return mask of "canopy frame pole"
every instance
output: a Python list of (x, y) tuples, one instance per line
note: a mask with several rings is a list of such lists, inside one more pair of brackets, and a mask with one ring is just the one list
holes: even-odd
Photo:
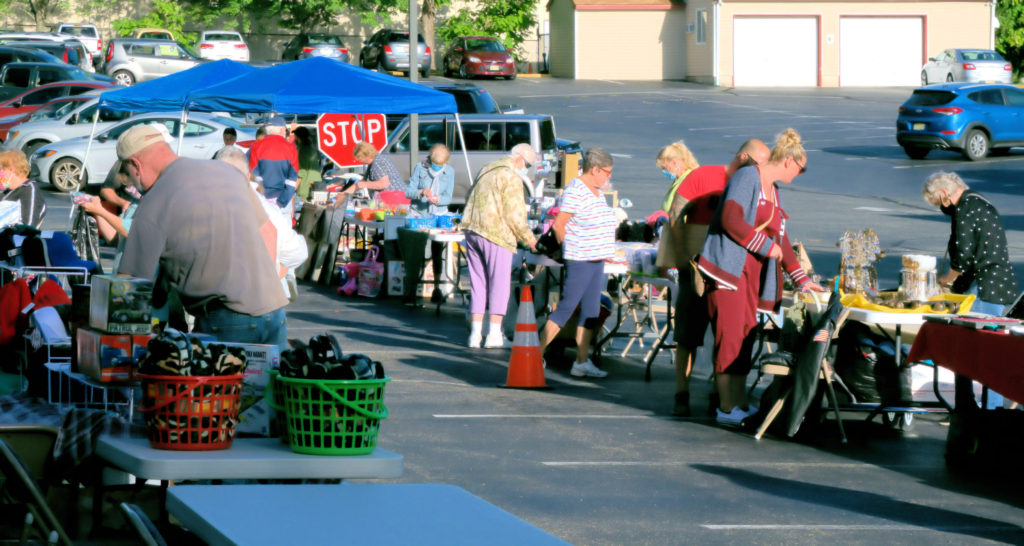
[(183, 108), (179, 121), (179, 128), (177, 138), (177, 142), (176, 149), (175, 153), (180, 156), (183, 144), (183, 137), (185, 126), (187, 122), (189, 110)]
[(464, 137), (461, 124), (461, 120), (458, 111), (454, 113), (456, 124), (456, 128), (459, 138), (459, 143), (461, 146), (467, 170), (467, 176), (469, 180), (467, 188), (472, 188), (474, 181), (468, 157), (468, 152), (466, 149)]

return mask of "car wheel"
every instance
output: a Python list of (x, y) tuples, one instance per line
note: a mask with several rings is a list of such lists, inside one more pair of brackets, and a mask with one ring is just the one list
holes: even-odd
[(921, 74), (921, 85), (923, 86), (927, 86), (928, 84), (928, 80), (926, 71), (922, 71)]
[(378, 60), (376, 70), (381, 73), (389, 73), (389, 72), (385, 66), (383, 60)]
[(965, 146), (963, 152), (967, 159), (974, 161), (980, 160), (988, 155), (989, 147), (989, 139), (985, 132), (979, 129), (974, 129), (969, 132), (965, 141)]
[(118, 84), (126, 86), (132, 86), (135, 82), (135, 78), (130, 72), (123, 70), (118, 70), (112, 75)]
[(927, 156), (931, 149), (924, 147), (904, 146), (904, 151), (910, 158), (915, 159), (922, 159)]
[(421, 70), (420, 74), (423, 79), (429, 79), (430, 75), (430, 70), (428, 69), (423, 69), (425, 70)]
[(946, 81), (947, 83), (955, 81), (954, 80), (953, 76), (950, 72), (950, 74), (947, 74)]
[(444, 63), (443, 74), (446, 77), (450, 77), (454, 74), (453, 73), (448, 62)]
[(511, 75), (507, 76), (506, 77), (507, 80), (515, 80), (517, 77), (517, 73), (513, 72)]
[(27, 157), (31, 157), (32, 153), (40, 147), (49, 144), (49, 142), (44, 140), (35, 140), (26, 144), (23, 148), (23, 152)]
[(459, 68), (459, 74), (460, 78), (464, 79), (468, 79), (471, 77), (470, 76), (467, 71), (465, 63), (462, 63)]
[(79, 187), (79, 178), (82, 178), (81, 183), (86, 184), (82, 171), (81, 164), (78, 160), (70, 158), (63, 158), (54, 163), (51, 169), (50, 176), (51, 183), (59, 190), (66, 193), (73, 191)]

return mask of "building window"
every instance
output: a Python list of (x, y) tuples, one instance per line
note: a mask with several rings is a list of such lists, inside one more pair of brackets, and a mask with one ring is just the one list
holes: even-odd
[(705, 44), (707, 41), (707, 33), (708, 13), (708, 9), (696, 9), (696, 44)]

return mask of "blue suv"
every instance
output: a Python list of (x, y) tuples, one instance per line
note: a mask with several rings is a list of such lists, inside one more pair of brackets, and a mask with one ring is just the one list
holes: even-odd
[(911, 159), (922, 159), (934, 148), (960, 151), (968, 159), (974, 161), (991, 155), (1005, 155), (1012, 146), (1024, 146), (1024, 90), (1004, 84), (948, 83), (928, 86), (915, 90), (910, 98), (900, 106), (897, 121), (897, 140)]

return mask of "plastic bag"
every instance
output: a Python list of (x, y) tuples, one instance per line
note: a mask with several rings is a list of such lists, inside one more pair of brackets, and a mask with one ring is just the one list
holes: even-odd
[(369, 252), (364, 261), (359, 263), (359, 272), (357, 278), (357, 291), (358, 295), (368, 297), (377, 297), (384, 280), (384, 264), (378, 261), (378, 247), (374, 246)]
[(357, 290), (357, 279), (360, 267), (360, 263), (348, 263), (340, 267), (341, 279), (341, 285), (338, 290), (339, 295), (343, 293), (348, 296), (353, 295)]

